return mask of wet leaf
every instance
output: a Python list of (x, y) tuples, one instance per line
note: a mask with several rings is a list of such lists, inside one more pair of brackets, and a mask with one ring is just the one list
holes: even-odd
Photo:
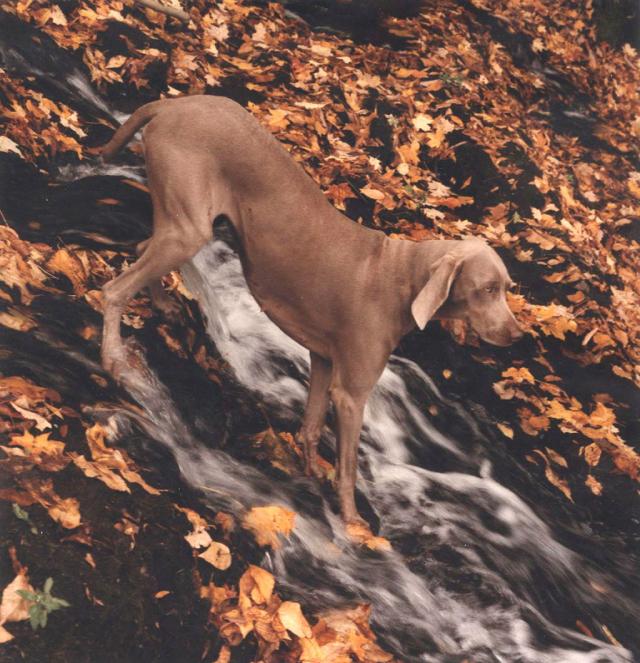
[(278, 608), (277, 614), (282, 624), (288, 631), (301, 638), (312, 638), (312, 632), (310, 627), (303, 614), (299, 602), (284, 601)]
[(226, 570), (232, 564), (232, 558), (230, 550), (225, 544), (213, 541), (206, 550), (197, 556), (200, 557), (216, 568), (222, 570)]
[(276, 549), (281, 546), (280, 535), (288, 536), (294, 529), (296, 513), (283, 507), (275, 506), (256, 507), (252, 508), (243, 518), (243, 527), (252, 531), (259, 545), (270, 546)]

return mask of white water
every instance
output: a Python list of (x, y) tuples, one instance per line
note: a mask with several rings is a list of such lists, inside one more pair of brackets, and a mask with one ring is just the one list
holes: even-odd
[[(373, 604), (373, 622), (389, 646), (403, 659), (445, 663), (465, 654), (476, 663), (497, 661), (531, 663), (591, 663), (632, 661), (630, 653), (552, 623), (535, 604), (536, 586), (541, 571), (545, 582), (574, 597), (578, 606), (593, 594), (582, 558), (553, 539), (551, 531), (518, 496), (492, 479), (488, 462), (466, 461), (468, 441), (454, 440), (433, 428), (424, 413), (424, 403), (412, 394), (421, 392), (459, 417), (467, 417), (470, 430), (476, 429), (473, 420), (460, 407), (447, 401), (420, 368), (405, 359), (392, 358), (367, 406), (361, 449), (358, 487), (382, 522), (380, 534), (389, 538), (397, 549), (388, 553), (369, 553), (347, 541), (341, 522), (310, 481), (300, 479), (314, 503), (307, 505), (295, 499), (298, 483), (275, 482), (254, 469), (204, 445), (181, 418), (166, 389), (154, 376), (131, 376), (126, 386), (146, 410), (151, 434), (171, 449), (186, 480), (205, 491), (214, 503), (239, 513), (251, 506), (277, 503), (297, 511), (295, 532), (280, 550), (267, 554), (263, 563), (276, 574), (279, 585), (308, 606), (320, 608), (357, 600)], [(307, 352), (278, 329), (261, 312), (246, 287), (237, 256), (219, 240), (204, 248), (182, 272), (187, 286), (198, 298), (208, 321), (208, 332), (242, 384), (259, 395), (272, 413), (285, 419), (300, 418), (306, 393), (303, 382), (308, 370)], [(453, 471), (437, 472), (417, 466), (412, 451), (418, 443), (450, 458)], [(428, 550), (440, 546), (452, 551), (458, 560), (446, 565), (431, 557)], [(409, 556), (396, 552), (403, 541), (414, 541), (418, 551)], [(462, 570), (470, 580), (449, 586), (450, 575)]]

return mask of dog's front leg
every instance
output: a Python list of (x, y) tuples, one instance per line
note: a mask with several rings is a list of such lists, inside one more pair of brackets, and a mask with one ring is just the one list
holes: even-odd
[(322, 479), (322, 475), (317, 463), (317, 447), (324, 425), (329, 402), (329, 389), (332, 371), (331, 362), (312, 352), (310, 352), (310, 379), (308, 399), (304, 415), (302, 426), (298, 435), (298, 440), (303, 446), (306, 476), (315, 476)]
[(357, 511), (355, 503), (355, 487), (357, 476), (358, 448), (364, 409), (369, 392), (360, 390), (354, 393), (343, 386), (337, 385), (331, 388), (331, 397), (335, 406), (337, 435), (337, 490), (342, 517), (347, 522), (363, 522)]
[(330, 395), (334, 405), (336, 418), (337, 456), (337, 490), (343, 519), (347, 522), (363, 522), (357, 511), (355, 503), (355, 486), (357, 477), (358, 449), (365, 405), (369, 395), (385, 367), (390, 350), (382, 341), (376, 342), (375, 333), (359, 335), (352, 334), (344, 339), (340, 351), (334, 359)]

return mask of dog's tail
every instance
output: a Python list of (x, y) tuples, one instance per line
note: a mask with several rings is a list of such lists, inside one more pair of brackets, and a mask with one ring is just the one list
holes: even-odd
[(102, 159), (107, 162), (112, 160), (119, 151), (130, 141), (137, 131), (149, 122), (158, 112), (165, 100), (159, 100), (144, 105), (137, 109), (116, 131), (109, 142), (102, 148), (101, 153)]

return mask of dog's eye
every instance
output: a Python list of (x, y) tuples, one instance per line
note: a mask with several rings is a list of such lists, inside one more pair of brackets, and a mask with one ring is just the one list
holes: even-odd
[(492, 294), (497, 292), (498, 290), (497, 286), (493, 285), (491, 285), (484, 288), (487, 293), (491, 293)]

